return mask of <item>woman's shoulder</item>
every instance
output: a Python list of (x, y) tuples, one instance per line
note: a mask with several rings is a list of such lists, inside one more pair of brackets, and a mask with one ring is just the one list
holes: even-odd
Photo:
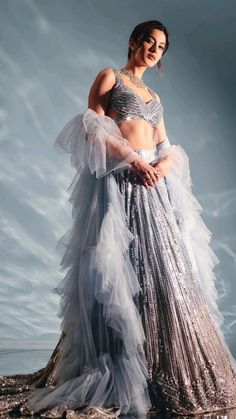
[(106, 84), (111, 87), (115, 82), (116, 78), (115, 74), (115, 70), (114, 69), (110, 67), (108, 67), (101, 69), (97, 74), (95, 80), (104, 84)]
[(104, 113), (107, 108), (109, 101), (110, 97), (110, 93), (112, 89), (116, 82), (115, 75), (111, 67), (107, 67), (100, 70), (97, 74), (91, 87), (89, 92), (88, 99), (89, 107), (99, 113), (98, 109)]

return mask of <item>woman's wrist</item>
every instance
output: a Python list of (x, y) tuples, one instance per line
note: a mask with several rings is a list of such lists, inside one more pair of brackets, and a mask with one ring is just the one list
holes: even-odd
[(136, 167), (137, 163), (141, 161), (143, 159), (139, 156), (137, 155), (133, 158), (135, 159), (130, 162), (130, 163), (132, 167)]

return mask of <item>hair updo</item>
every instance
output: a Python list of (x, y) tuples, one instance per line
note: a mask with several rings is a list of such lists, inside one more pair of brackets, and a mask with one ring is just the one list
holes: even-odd
[[(140, 47), (144, 41), (148, 38), (151, 33), (152, 29), (158, 29), (164, 32), (164, 33), (166, 37), (166, 44), (163, 50), (162, 56), (165, 54), (169, 46), (169, 34), (166, 27), (159, 21), (157, 20), (149, 20), (151, 21), (147, 21), (137, 24), (139, 25), (136, 25), (132, 32), (130, 36), (129, 41), (132, 39), (136, 41), (137, 42), (137, 46)], [(162, 68), (162, 64), (160, 59), (156, 65), (158, 69), (158, 73), (160, 68), (161, 70)], [(132, 51), (129, 46), (128, 53), (128, 60), (130, 59), (132, 52)]]

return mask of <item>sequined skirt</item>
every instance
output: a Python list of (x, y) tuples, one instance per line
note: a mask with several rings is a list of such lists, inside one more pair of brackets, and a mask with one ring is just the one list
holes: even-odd
[[(146, 338), (145, 345), (145, 352), (148, 363), (149, 385), (150, 397), (153, 405), (171, 412), (198, 413), (236, 406), (236, 375), (222, 341), (219, 336), (211, 317), (195, 272), (193, 268), (173, 210), (168, 191), (168, 185), (164, 176), (152, 187), (147, 189), (142, 185), (139, 177), (131, 168), (115, 170), (112, 174), (115, 178), (123, 198), (127, 224), (134, 237), (130, 245), (129, 253), (131, 261), (139, 280), (141, 290), (136, 302), (141, 316)], [(156, 147), (152, 148), (135, 150), (142, 158), (149, 162), (156, 158)]]

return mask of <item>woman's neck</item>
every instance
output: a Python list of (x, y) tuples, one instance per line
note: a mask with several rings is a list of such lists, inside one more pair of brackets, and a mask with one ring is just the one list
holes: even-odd
[(128, 71), (132, 74), (141, 79), (142, 79), (143, 74), (146, 69), (146, 67), (142, 66), (138, 66), (134, 64), (129, 63), (124, 67), (123, 68)]

